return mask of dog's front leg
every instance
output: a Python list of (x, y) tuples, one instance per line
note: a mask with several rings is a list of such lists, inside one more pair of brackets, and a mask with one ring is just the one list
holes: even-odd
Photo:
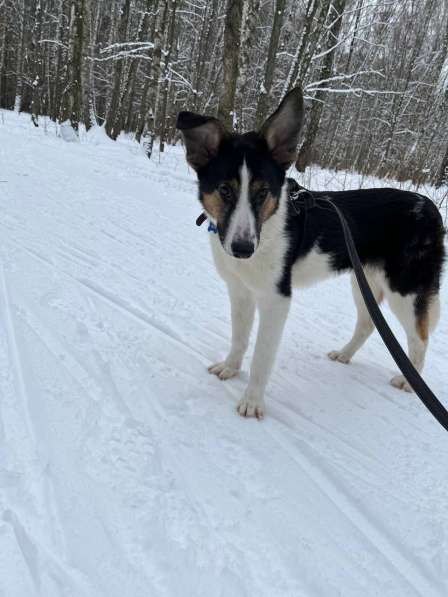
[(234, 377), (240, 369), (244, 355), (247, 349), (255, 311), (255, 301), (251, 292), (238, 280), (229, 279), (227, 282), (231, 306), (232, 334), (231, 348), (229, 353), (225, 360), (209, 367), (209, 372), (216, 375), (222, 380)]
[(241, 416), (263, 418), (264, 414), (264, 393), (274, 362), (290, 306), (290, 298), (275, 294), (261, 296), (257, 301), (259, 312), (259, 326), (254, 354), (250, 371), (249, 383), (243, 397), (237, 405), (237, 411)]

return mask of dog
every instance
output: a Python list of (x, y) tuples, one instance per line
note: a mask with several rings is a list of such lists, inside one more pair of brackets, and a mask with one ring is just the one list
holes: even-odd
[[(309, 286), (330, 276), (352, 270), (339, 221), (333, 210), (317, 209), (298, 213), (289, 197), (286, 172), (295, 160), (304, 114), (301, 88), (295, 88), (286, 95), (276, 111), (268, 118), (259, 131), (240, 134), (228, 132), (218, 119), (189, 112), (179, 112), (176, 125), (183, 137), (187, 160), (197, 174), (200, 203), (210, 223), (210, 241), (216, 269), (227, 284), (231, 306), (232, 336), (230, 350), (226, 359), (209, 367), (209, 371), (223, 381), (238, 374), (247, 348), (256, 308), (259, 312), (259, 325), (248, 385), (236, 409), (241, 416), (262, 419), (265, 413), (264, 395), (289, 310), (293, 288)], [(406, 332), (409, 357), (418, 372), (422, 371), (430, 333), (435, 329), (440, 312), (439, 290), (444, 257), (444, 228), (439, 210), (430, 199), (419, 194), (390, 188), (313, 193), (315, 198), (328, 197), (341, 209), (349, 223), (369, 284), (378, 303), (385, 297)], [(374, 327), (352, 271), (352, 289), (357, 312), (357, 321), (352, 338), (345, 346), (328, 354), (329, 359), (347, 364), (373, 331)], [(395, 375), (390, 382), (397, 388), (413, 391), (403, 375)]]

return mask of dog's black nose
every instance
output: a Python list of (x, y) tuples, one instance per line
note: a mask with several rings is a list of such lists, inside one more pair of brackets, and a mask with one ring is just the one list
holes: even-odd
[(253, 242), (249, 241), (242, 240), (232, 241), (231, 247), (232, 251), (234, 257), (239, 258), (245, 259), (250, 257), (254, 252), (254, 246)]

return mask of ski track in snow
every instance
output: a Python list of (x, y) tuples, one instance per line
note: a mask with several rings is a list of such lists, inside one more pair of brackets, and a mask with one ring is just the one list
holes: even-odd
[[(267, 418), (262, 422), (239, 418), (234, 409), (247, 381), (249, 356), (238, 379), (222, 382), (206, 373), (206, 365), (224, 356), (231, 336), (227, 293), (212, 264), (206, 229), (193, 225), (199, 211), (194, 178), (179, 147), (149, 162), (131, 140), (109, 141), (98, 128), (79, 143), (68, 144), (56, 137), (53, 127), (34, 129), (26, 116), (0, 112), (0, 376), (0, 595), (7, 597), (160, 597), (273, 597), (446, 596), (448, 592), (448, 442), (446, 434), (414, 396), (399, 392), (387, 384), (396, 369), (376, 333), (348, 367), (329, 361), (324, 354), (346, 342), (356, 319), (346, 275), (296, 295), (267, 397)], [(429, 350), (425, 379), (447, 405), (446, 360), (448, 353), (447, 284), (442, 292), (442, 318)], [(325, 172), (318, 170), (313, 187), (325, 187)], [(402, 342), (403, 334), (386, 309), (387, 315)]]

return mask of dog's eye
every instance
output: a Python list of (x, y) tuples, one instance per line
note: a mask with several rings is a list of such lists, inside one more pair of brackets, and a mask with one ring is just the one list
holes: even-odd
[(229, 184), (224, 183), (219, 186), (218, 190), (222, 198), (226, 200), (231, 198), (233, 194), (232, 190)]
[(267, 198), (269, 191), (269, 189), (267, 188), (263, 188), (259, 190), (257, 194), (257, 200), (261, 202), (262, 201), (263, 201)]

